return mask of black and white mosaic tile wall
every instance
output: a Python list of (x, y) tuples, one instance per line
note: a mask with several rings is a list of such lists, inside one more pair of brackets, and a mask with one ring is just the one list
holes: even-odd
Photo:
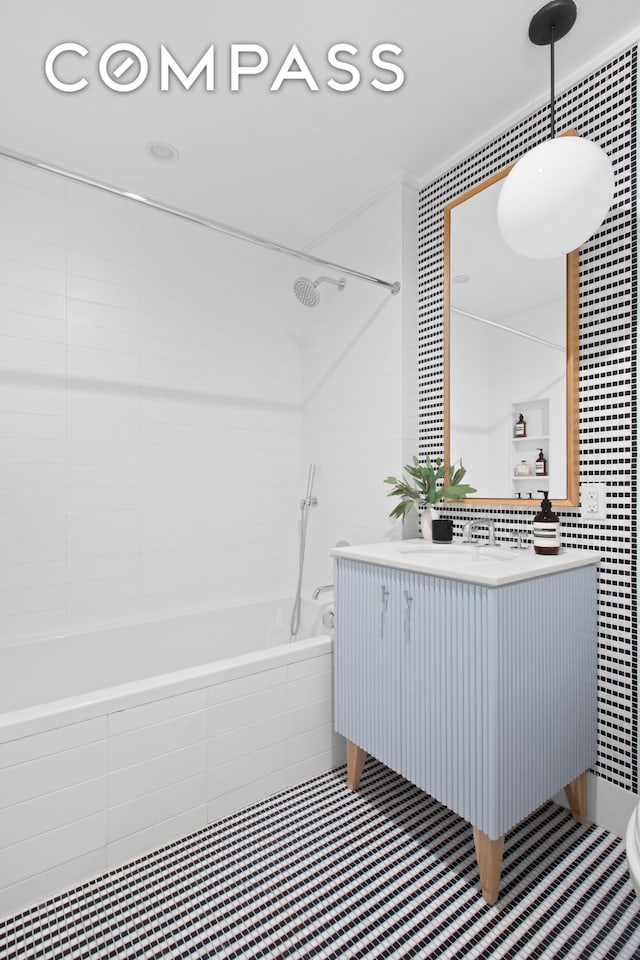
[[(604, 555), (599, 570), (598, 617), (598, 754), (595, 773), (626, 790), (638, 791), (637, 518), (636, 468), (637, 454), (636, 390), (637, 347), (637, 207), (636, 158), (637, 47), (624, 52), (556, 98), (556, 130), (572, 129), (600, 144), (612, 158), (616, 177), (616, 196), (609, 216), (597, 234), (580, 251), (580, 481), (605, 480), (607, 485), (607, 521), (585, 522), (577, 510), (560, 510), (564, 545), (599, 550)], [(442, 340), (443, 286), (443, 207), (449, 201), (518, 159), (522, 154), (549, 136), (548, 107), (542, 108), (458, 164), (421, 191), (419, 202), (419, 405), (421, 453), (443, 454)], [(530, 526), (535, 511), (505, 506), (469, 508), (451, 505), (447, 510), (458, 526), (474, 514), (492, 515), (500, 539), (514, 538), (516, 532)]]

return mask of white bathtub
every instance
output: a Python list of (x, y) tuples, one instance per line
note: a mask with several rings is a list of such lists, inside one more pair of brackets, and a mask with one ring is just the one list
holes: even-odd
[(318, 631), (323, 604), (304, 604), (302, 635), (312, 638), (288, 642), (289, 600), (233, 607), (10, 646), (0, 646), (0, 918), (201, 828), (207, 823), (345, 762), (344, 742), (332, 732), (332, 639)]

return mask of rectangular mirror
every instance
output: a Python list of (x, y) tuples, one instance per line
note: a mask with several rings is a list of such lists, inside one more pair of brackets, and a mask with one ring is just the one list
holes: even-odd
[(519, 255), (505, 244), (497, 226), (496, 207), (502, 179), (509, 173), (509, 167), (454, 200), (444, 207), (444, 455), (446, 464), (462, 458), (469, 482), (478, 492), (467, 503), (502, 503), (527, 506), (540, 500), (538, 489), (548, 490), (550, 498), (557, 506), (576, 506), (579, 502), (578, 451), (578, 252), (551, 260), (533, 260)]

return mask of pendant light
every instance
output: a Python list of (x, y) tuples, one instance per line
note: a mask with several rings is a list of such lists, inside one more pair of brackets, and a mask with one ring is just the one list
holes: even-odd
[(550, 113), (551, 117), (551, 138), (531, 150), (516, 163), (505, 179), (498, 201), (497, 213), (499, 229), (505, 242), (521, 255), (535, 259), (548, 259), (569, 253), (587, 241), (602, 223), (612, 203), (615, 185), (612, 163), (606, 153), (594, 142), (575, 135), (555, 136), (554, 43), (567, 34), (575, 22), (577, 12), (574, 0), (551, 0), (533, 16), (529, 29), (529, 38), (535, 45), (550, 45), (551, 75)]

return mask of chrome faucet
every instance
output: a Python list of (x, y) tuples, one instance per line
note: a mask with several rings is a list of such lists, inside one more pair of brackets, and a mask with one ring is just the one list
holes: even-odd
[(485, 520), (480, 518), (476, 518), (465, 523), (463, 529), (463, 542), (471, 543), (473, 530), (483, 527), (487, 527), (489, 537), (488, 546), (496, 546), (495, 531), (494, 521), (489, 519)]
[(333, 591), (335, 585), (331, 584), (320, 586), (315, 589), (312, 595), (312, 600), (317, 600), (322, 593), (329, 591)]

